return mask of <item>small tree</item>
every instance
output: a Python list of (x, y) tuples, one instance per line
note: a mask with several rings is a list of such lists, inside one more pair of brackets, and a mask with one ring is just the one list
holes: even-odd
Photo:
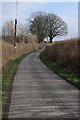
[(2, 29), (2, 35), (3, 39), (4, 39), (8, 42), (13, 42), (14, 36), (14, 22), (12, 20), (8, 20), (10, 21), (7, 21), (3, 24)]

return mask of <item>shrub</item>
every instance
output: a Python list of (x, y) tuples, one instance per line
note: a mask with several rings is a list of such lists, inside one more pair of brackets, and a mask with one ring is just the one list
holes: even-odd
[(34, 51), (43, 46), (43, 44), (39, 44), (37, 43), (35, 44), (31, 43), (27, 44), (17, 43), (17, 46), (15, 50), (14, 46), (7, 42), (4, 42), (3, 40), (2, 45), (2, 66), (3, 66), (9, 62), (10, 60), (20, 56), (23, 54), (28, 53), (32, 51)]
[(36, 35), (27, 34), (29, 35), (25, 36), (25, 43), (38, 43), (38, 39)]
[(78, 64), (80, 64), (78, 60), (80, 60), (80, 53), (79, 52), (80, 48), (79, 43), (80, 45), (80, 37), (79, 39), (75, 38), (77, 39), (72, 39), (68, 40), (55, 42), (52, 44), (47, 44), (46, 49), (46, 53), (49, 58), (55, 62), (69, 69), (74, 72), (78, 73), (78, 70), (80, 65)]

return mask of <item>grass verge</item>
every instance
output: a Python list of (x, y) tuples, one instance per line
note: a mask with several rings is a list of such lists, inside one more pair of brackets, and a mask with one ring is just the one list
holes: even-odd
[(61, 77), (67, 81), (75, 86), (80, 89), (80, 77), (74, 73), (65, 68), (64, 68), (60, 65), (59, 65), (56, 63), (55, 63), (48, 58), (45, 53), (45, 51), (44, 51), (39, 55), (41, 56), (39, 56), (42, 62), (53, 71), (59, 75)]
[(3, 68), (2, 73), (2, 116), (3, 118), (7, 118), (8, 117), (8, 113), (11, 100), (11, 94), (12, 88), (13, 78), (16, 72), (18, 64), (20, 63), (22, 59), (26, 57), (29, 53), (25, 54), (12, 60)]

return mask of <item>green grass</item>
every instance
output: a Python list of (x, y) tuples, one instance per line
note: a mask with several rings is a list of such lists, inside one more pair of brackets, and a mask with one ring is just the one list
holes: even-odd
[(72, 72), (67, 69), (62, 67), (63, 66), (56, 64), (58, 63), (55, 63), (48, 58), (45, 53), (45, 51), (44, 51), (40, 54), (40, 58), (44, 64), (48, 67), (53, 71), (63, 78), (64, 79), (72, 84), (78, 88), (80, 88), (80, 77), (76, 74)]
[(29, 55), (27, 54), (29, 53), (25, 54), (12, 60), (3, 68), (2, 73), (2, 112), (3, 116), (5, 116), (9, 113), (6, 112), (8, 112), (8, 108), (10, 103), (10, 101), (11, 87), (13, 82), (13, 78), (14, 76), (18, 65), (23, 58), (27, 56), (25, 55)]

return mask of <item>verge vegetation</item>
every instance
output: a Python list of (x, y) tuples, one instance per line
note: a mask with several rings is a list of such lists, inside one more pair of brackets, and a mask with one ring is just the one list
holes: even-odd
[(43, 43), (38, 44), (40, 43), (31, 43), (27, 44), (23, 43), (25, 44), (21, 43), (16, 43), (16, 48), (13, 48), (15, 47), (11, 44), (7, 42), (3, 41), (2, 44), (2, 66), (6, 66), (4, 65), (7, 64), (11, 59), (15, 59), (17, 57), (21, 56), (23, 54), (36, 50), (40, 48), (43, 44)]
[(13, 78), (16, 72), (17, 67), (21, 60), (27, 55), (32, 52), (33, 52), (38, 49), (42, 47), (43, 45), (43, 43), (37, 44), (25, 44), (17, 43), (17, 47), (16, 50), (13, 46), (12, 47), (10, 43), (3, 42), (2, 46), (3, 45), (2, 51), (3, 55), (3, 60), (2, 75), (2, 114), (3, 118), (7, 118), (8, 114), (9, 106), (10, 105), (11, 93), (12, 88)]
[(3, 115), (2, 116), (6, 118), (8, 114), (8, 111), (10, 103), (11, 92), (12, 88), (13, 78), (15, 74), (17, 67), (17, 66), (20, 62), (27, 54), (25, 54), (21, 56), (9, 61), (9, 62), (5, 67), (4, 69), (3, 67), (2, 76), (2, 113)]
[(79, 40), (77, 39), (73, 39), (71, 40), (65, 41), (55, 42), (52, 44), (47, 44), (46, 47), (45, 51), (43, 51), (40, 55), (41, 60), (52, 70), (62, 77), (69, 82), (79, 88), (80, 88), (80, 74), (79, 76), (80, 72), (79, 70), (80, 66), (79, 60), (80, 58), (80, 54), (79, 52), (80, 48), (79, 48), (80, 46), (78, 46), (79, 42)]

